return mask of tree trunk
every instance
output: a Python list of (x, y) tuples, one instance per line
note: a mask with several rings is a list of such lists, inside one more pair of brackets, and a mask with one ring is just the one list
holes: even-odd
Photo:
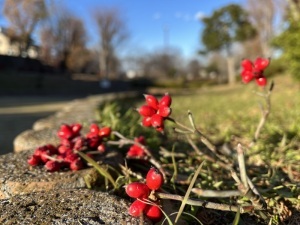
[(235, 84), (236, 80), (235, 73), (234, 61), (234, 57), (232, 56), (228, 56), (227, 59), (227, 67), (228, 77), (228, 81), (229, 85), (231, 85)]

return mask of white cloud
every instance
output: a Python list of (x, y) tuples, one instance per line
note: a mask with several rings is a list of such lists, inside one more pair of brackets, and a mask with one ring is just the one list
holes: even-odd
[(196, 21), (197, 20), (201, 20), (206, 16), (205, 13), (204, 13), (200, 11), (196, 13), (194, 17)]

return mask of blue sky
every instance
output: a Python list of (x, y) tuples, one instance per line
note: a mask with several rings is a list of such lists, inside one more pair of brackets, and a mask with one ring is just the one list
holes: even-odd
[(137, 49), (149, 51), (162, 48), (166, 42), (170, 46), (178, 48), (182, 51), (183, 56), (188, 57), (192, 56), (200, 47), (200, 34), (202, 27), (201, 22), (196, 18), (205, 15), (210, 15), (214, 10), (231, 3), (243, 3), (245, 0), (157, 0), (75, 0), (57, 0), (63, 3), (71, 10), (82, 17), (90, 25), (88, 28), (89, 34), (92, 42), (96, 42), (96, 32), (91, 13), (95, 9), (103, 7), (117, 7), (120, 11), (126, 20), (130, 36), (130, 44), (127, 45), (127, 51), (136, 51)]

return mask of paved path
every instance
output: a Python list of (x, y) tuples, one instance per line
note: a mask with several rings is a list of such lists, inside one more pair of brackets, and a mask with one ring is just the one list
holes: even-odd
[(74, 97), (50, 97), (44, 96), (40, 97), (25, 96), (21, 97), (0, 97), (0, 155), (13, 151), (13, 141), (15, 137), (23, 131), (31, 128), (34, 122), (39, 119), (46, 117), (54, 113), (60, 109), (66, 104), (70, 101), (74, 99)]

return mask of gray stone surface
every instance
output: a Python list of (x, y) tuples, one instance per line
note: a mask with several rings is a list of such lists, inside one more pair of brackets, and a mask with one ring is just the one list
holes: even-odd
[(11, 153), (4, 155), (0, 156), (0, 199), (6, 199), (16, 195), (21, 195), (29, 193), (54, 189), (58, 187), (62, 189), (71, 188), (83, 188), (87, 187), (85, 180), (88, 177), (91, 185), (97, 182), (99, 182), (100, 176), (93, 168), (86, 169), (75, 172), (71, 171), (56, 172), (52, 173), (46, 171), (42, 166), (32, 167), (28, 165), (27, 160), (28, 156), (33, 152), (31, 151), (24, 151), (19, 153)]
[(19, 134), (14, 140), (14, 151), (17, 152), (24, 151), (37, 148), (38, 147), (47, 144), (51, 143), (51, 144), (55, 145), (59, 144), (59, 139), (57, 136), (58, 127), (57, 129), (46, 128), (38, 131), (34, 130), (26, 130)]
[(17, 224), (24, 225), (31, 225), (35, 224), (44, 225), (78, 225), (98, 225), (102, 224), (109, 225), (124, 225), (122, 224), (135, 225), (142, 224), (147, 225), (152, 223), (147, 220), (140, 221), (140, 218), (133, 218), (128, 213), (129, 202), (123, 199), (104, 193), (86, 189), (67, 189), (63, 190), (55, 190), (44, 192), (33, 193), (20, 196), (15, 196), (7, 200), (0, 200), (0, 224), (5, 225)]

